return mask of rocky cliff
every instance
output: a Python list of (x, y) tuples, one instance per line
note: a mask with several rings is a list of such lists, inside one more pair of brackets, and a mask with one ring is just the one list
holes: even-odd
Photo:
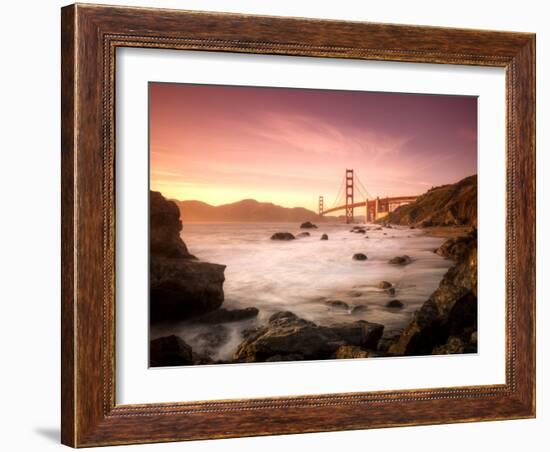
[(161, 193), (150, 191), (150, 316), (152, 322), (167, 321), (179, 321), (198, 315), (204, 314), (220, 307), (224, 299), (223, 287), (225, 266), (200, 261), (190, 253), (180, 236), (182, 225), (178, 208), (174, 202), (166, 200)]
[(436, 226), (447, 226), (468, 225), (477, 227), (477, 174), (465, 178), (458, 182), (433, 188), (422, 195), (413, 203), (399, 207), (381, 221), (394, 224), (405, 225), (411, 225), (423, 227)]
[(412, 355), (470, 353), (477, 351), (477, 234), (474, 229), (469, 235), (448, 239), (435, 253), (455, 260), (455, 264), (446, 273), (437, 289), (415, 314), (412, 320), (395, 343), (389, 347), (389, 355)]

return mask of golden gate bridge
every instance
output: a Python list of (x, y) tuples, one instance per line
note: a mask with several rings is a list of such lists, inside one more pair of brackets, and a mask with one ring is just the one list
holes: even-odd
[[(346, 169), (344, 178), (339, 189), (338, 193), (332, 206), (327, 209), (324, 204), (324, 196), (319, 196), (319, 207), (318, 212), (320, 216), (341, 210), (345, 211), (346, 224), (354, 222), (354, 209), (359, 208), (364, 208), (366, 222), (371, 222), (383, 218), (398, 207), (404, 205), (414, 202), (418, 196), (400, 196), (380, 198), (372, 196), (366, 189), (353, 169)], [(361, 198), (361, 202), (356, 200)]]

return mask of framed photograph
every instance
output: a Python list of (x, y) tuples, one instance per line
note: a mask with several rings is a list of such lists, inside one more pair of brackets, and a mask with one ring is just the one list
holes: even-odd
[(535, 417), (535, 38), (534, 34), (75, 4), (62, 9), (62, 443), (78, 447), (523, 418)]

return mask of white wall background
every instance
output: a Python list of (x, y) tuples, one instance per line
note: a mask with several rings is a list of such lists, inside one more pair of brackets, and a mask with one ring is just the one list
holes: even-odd
[[(0, 240), (1, 347), (0, 398), (0, 448), (9, 451), (43, 451), (59, 449), (59, 390), (60, 344), (59, 333), (60, 249), (59, 200), (60, 196), (59, 49), (60, 1), (27, 0), (7, 2), (2, 6), (0, 92), (2, 147), (0, 170), (2, 213)], [(461, 452), (485, 448), (502, 452), (526, 449), (534, 452), (548, 450), (548, 440), (542, 443), (550, 426), (548, 375), (549, 356), (545, 352), (550, 340), (544, 329), (550, 321), (549, 310), (543, 301), (548, 289), (548, 262), (545, 255), (550, 250), (547, 232), (550, 228), (550, 216), (547, 208), (550, 197), (550, 178), (544, 176), (545, 169), (550, 168), (549, 154), (543, 151), (549, 146), (550, 133), (542, 125), (550, 123), (550, 63), (550, 32), (547, 26), (549, 17), (545, 2), (535, 0), (511, 1), (506, 0), (446, 2), (422, 0), (410, 1), (360, 2), (349, 0), (308, 2), (293, 0), (263, 1), (212, 0), (194, 1), (158, 0), (113, 0), (118, 4), (279, 15), (537, 32), (538, 222), (538, 322), (538, 415), (536, 420), (513, 421), (269, 437), (122, 447), (115, 450), (196, 451), (269, 451), (314, 449), (324, 451), (366, 449)]]

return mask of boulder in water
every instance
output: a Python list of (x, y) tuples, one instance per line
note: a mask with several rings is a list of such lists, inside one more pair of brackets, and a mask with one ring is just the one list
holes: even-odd
[(397, 265), (407, 265), (413, 262), (409, 255), (403, 255), (401, 256), (397, 256), (393, 258), (388, 261), (390, 264)]
[(322, 240), (328, 240), (328, 235), (326, 234), (322, 234), (321, 238), (319, 239)]
[(362, 253), (355, 253), (352, 258), (354, 259), (352, 260), (363, 261), (364, 261), (368, 259), (366, 255)]
[(303, 222), (300, 226), (301, 229), (317, 229), (317, 226), (309, 221)]
[(308, 232), (302, 232), (296, 235), (297, 238), (309, 237), (310, 235), (310, 233)]
[(349, 305), (343, 301), (339, 300), (328, 300), (324, 303), (328, 306), (332, 308), (349, 310)]
[(390, 300), (386, 305), (386, 307), (391, 308), (395, 308), (399, 309), (404, 307), (404, 305), (400, 300), (394, 299), (392, 300)]
[(296, 239), (294, 238), (296, 237), (292, 234), (288, 232), (276, 232), (278, 233), (274, 233), (271, 237), (271, 240), (275, 240), (288, 241)]

